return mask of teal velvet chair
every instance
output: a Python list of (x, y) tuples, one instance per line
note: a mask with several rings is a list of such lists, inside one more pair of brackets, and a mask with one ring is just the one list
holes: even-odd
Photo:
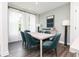
[(27, 48), (32, 48), (37, 46), (38, 44), (39, 46), (40, 41), (36, 39), (26, 32), (25, 33), (24, 31), (26, 40), (27, 46)]
[(26, 39), (24, 33), (25, 32), (20, 31), (22, 39), (22, 44), (25, 45), (26, 48)]
[(30, 32), (30, 30), (26, 30), (23, 32)]
[(57, 57), (57, 45), (59, 41), (61, 34), (62, 33), (56, 33), (55, 38), (54, 36), (53, 40), (49, 40), (44, 42), (43, 45), (44, 48), (50, 49), (54, 49)]

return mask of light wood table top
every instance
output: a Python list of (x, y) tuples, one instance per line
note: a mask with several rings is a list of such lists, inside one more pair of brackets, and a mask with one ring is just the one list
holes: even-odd
[(43, 40), (47, 38), (55, 36), (55, 34), (50, 34), (44, 33), (34, 32), (30, 32), (28, 33), (37, 39), (42, 40)]

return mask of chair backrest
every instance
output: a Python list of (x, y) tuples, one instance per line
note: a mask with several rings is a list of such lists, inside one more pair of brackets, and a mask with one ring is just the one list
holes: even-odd
[(26, 30), (23, 32), (30, 32), (30, 30)]
[(32, 37), (31, 35), (26, 32), (25, 31), (25, 36), (27, 44), (31, 46), (31, 45), (35, 45), (35, 41)]
[(50, 32), (48, 31), (43, 32), (46, 33), (50, 34)]
[(52, 46), (54, 47), (52, 48), (56, 48), (60, 38), (61, 34), (62, 33), (57, 32), (54, 38)]
[(23, 41), (26, 41), (25, 37), (24, 32), (20, 31), (21, 35)]

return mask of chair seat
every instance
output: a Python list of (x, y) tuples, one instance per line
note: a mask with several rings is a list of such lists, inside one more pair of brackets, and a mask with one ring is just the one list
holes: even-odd
[(45, 41), (43, 44), (44, 47), (48, 47), (52, 45), (52, 41)]

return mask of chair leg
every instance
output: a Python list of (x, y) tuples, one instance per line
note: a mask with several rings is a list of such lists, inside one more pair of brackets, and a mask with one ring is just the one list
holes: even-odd
[(24, 45), (24, 42), (22, 40), (22, 45)]
[(55, 48), (55, 51), (57, 57), (57, 48)]
[(24, 45), (26, 49), (26, 42), (24, 42), (25, 44)]
[(27, 48), (26, 47), (26, 42), (23, 41), (22, 43), (23, 47)]

